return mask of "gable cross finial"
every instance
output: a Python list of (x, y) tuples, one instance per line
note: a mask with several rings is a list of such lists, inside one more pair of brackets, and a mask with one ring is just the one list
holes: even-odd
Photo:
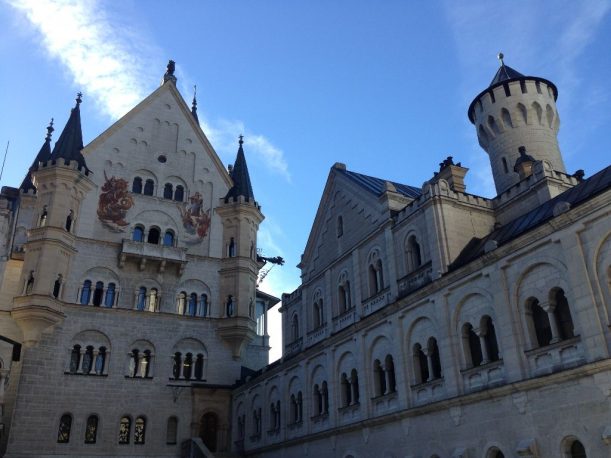
[(51, 120), (48, 127), (47, 126), (47, 131), (46, 140), (50, 140), (51, 138), (52, 133), (54, 130), (53, 123), (54, 125), (54, 118), (51, 118)]
[(239, 135), (239, 142), (240, 148), (243, 144), (243, 140), (244, 136), (243, 135)]
[(498, 59), (502, 67), (503, 65), (504, 67), (504, 60), (503, 62), (504, 56), (505, 55), (501, 52), (499, 52), (497, 56)]
[(82, 94), (83, 96), (82, 92), (79, 91), (77, 94), (77, 96), (76, 100), (77, 104), (80, 104), (82, 101)]

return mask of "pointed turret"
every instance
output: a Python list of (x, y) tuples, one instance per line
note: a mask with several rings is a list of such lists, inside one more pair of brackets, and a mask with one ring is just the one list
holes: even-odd
[(29, 192), (30, 190), (36, 193), (36, 188), (32, 181), (32, 171), (37, 167), (40, 162), (47, 162), (51, 157), (51, 146), (50, 148), (52, 132), (54, 131), (53, 124), (53, 118), (52, 118), (48, 127), (47, 128), (47, 134), (44, 142), (41, 148), (35, 158), (29, 170), (20, 187), (20, 190), (25, 193)]
[(516, 79), (520, 78), (524, 78), (524, 75), (512, 68), (504, 64), (504, 57), (503, 53), (499, 53), (497, 57), (500, 63), (501, 64), (489, 86), (494, 86), (504, 81)]
[(198, 124), (199, 124), (199, 121), (197, 113), (197, 109), (196, 90), (196, 85), (194, 85), (194, 93), (192, 103), (191, 111), (192, 115)]
[(242, 196), (248, 201), (254, 201), (254, 196), (244, 153), (243, 148), (243, 136), (240, 134), (239, 141), (239, 147), (234, 165), (231, 171), (231, 177), (234, 184), (225, 197), (225, 201), (227, 202), (231, 199), (235, 200), (237, 197)]
[(80, 113), (80, 104), (82, 101), (82, 94), (79, 92), (76, 99), (76, 105), (72, 110), (69, 118), (62, 132), (53, 149), (51, 156), (52, 160), (58, 162), (62, 159), (66, 165), (72, 161), (77, 161), (79, 170), (84, 168), (85, 172), (90, 173), (81, 152), (83, 148), (83, 144)]

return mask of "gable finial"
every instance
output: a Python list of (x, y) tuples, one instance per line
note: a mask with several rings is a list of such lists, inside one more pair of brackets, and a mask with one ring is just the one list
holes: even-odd
[(166, 70), (166, 71), (163, 77), (162, 84), (166, 83), (168, 81), (172, 81), (175, 85), (178, 79), (174, 76), (175, 68), (175, 61), (171, 60), (170, 59), (167, 65)]
[(239, 135), (239, 144), (241, 148), (243, 144), (243, 140), (244, 136), (243, 135)]
[(196, 90), (196, 85), (194, 85), (194, 93), (192, 102), (192, 106), (191, 111), (193, 116), (198, 123), (199, 125), (199, 121), (197, 113), (197, 109)]
[(54, 118), (51, 118), (51, 120), (47, 128), (46, 127), (47, 131), (46, 140), (50, 141), (52, 133), (54, 130), (53, 123), (54, 125)]
[(76, 99), (77, 105), (81, 105), (80, 104), (82, 101), (82, 94), (83, 96), (82, 92), (79, 91), (77, 94), (77, 98)]
[(499, 61), (501, 66), (504, 66), (504, 60), (503, 62), (504, 56), (505, 55), (501, 52), (499, 52), (497, 56), (497, 58)]

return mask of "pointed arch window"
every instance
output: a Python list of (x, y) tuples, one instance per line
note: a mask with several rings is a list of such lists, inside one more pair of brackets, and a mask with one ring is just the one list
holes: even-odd
[(84, 305), (88, 305), (90, 301), (91, 295), (91, 290), (92, 282), (89, 280), (85, 280), (81, 289), (80, 300), (80, 304)]
[(72, 416), (69, 414), (65, 414), (61, 416), (59, 425), (58, 429), (58, 433), (57, 442), (60, 443), (69, 443), (72, 423)]
[(87, 420), (85, 434), (85, 444), (95, 444), (97, 439), (98, 421), (98, 417), (95, 415), (90, 415)]
[(135, 422), (134, 435), (134, 444), (145, 444), (146, 421), (144, 417), (138, 417)]
[(171, 200), (173, 196), (173, 185), (170, 183), (166, 183), (164, 187), (163, 197), (166, 199), (170, 199)]
[(104, 306), (109, 308), (114, 306), (116, 293), (116, 287), (115, 283), (109, 283), (106, 290), (105, 298), (104, 302)]
[(174, 200), (179, 202), (183, 202), (184, 200), (184, 187), (181, 185), (177, 185), (176, 188), (174, 195)]
[(131, 418), (128, 416), (123, 416), (120, 420), (119, 428), (119, 432), (118, 443), (121, 444), (129, 444), (130, 440), (131, 430)]
[(144, 195), (153, 196), (154, 192), (154, 182), (152, 179), (148, 179), (145, 181), (144, 190)]
[(143, 182), (141, 177), (135, 177), (132, 184), (132, 193), (142, 194)]

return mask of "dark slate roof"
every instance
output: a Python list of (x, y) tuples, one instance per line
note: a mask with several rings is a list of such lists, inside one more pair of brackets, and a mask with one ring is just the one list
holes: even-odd
[(53, 149), (51, 159), (55, 161), (62, 159), (67, 163), (70, 161), (77, 161), (79, 169), (84, 168), (88, 174), (89, 170), (81, 151), (83, 148), (83, 144), (81, 124), (80, 111), (81, 96), (80, 92), (76, 100), (76, 105), (72, 110), (69, 118), (62, 132)]
[(494, 77), (489, 86), (491, 87), (496, 85), (504, 81), (509, 80), (523, 78), (524, 75), (512, 68), (503, 64), (502, 64), (497, 71)]
[(386, 189), (386, 183), (387, 181), (393, 184), (393, 185), (399, 193), (407, 197), (414, 199), (420, 196), (422, 192), (420, 188), (415, 187), (390, 181), (342, 169), (334, 169), (339, 173), (344, 175), (357, 184), (378, 197), (383, 194)]
[(225, 197), (226, 202), (231, 199), (235, 200), (239, 196), (243, 196), (248, 200), (254, 201), (254, 194), (252, 188), (248, 170), (242, 145), (243, 145), (243, 141), (240, 137), (239, 147), (235, 163), (230, 175), (234, 184)]
[(47, 134), (44, 142), (35, 158), (24, 179), (21, 184), (20, 188), (23, 192), (27, 192), (31, 190), (36, 194), (36, 188), (32, 181), (32, 171), (35, 170), (40, 162), (47, 162), (51, 157), (51, 135), (54, 130), (53, 125), (53, 120), (47, 128)]
[(489, 239), (494, 241), (500, 246), (541, 225), (553, 218), (554, 207), (560, 202), (567, 202), (573, 208), (601, 193), (611, 186), (611, 165), (591, 177), (534, 209), (495, 230), (483, 238), (473, 238), (461, 252), (454, 262), (449, 267), (450, 271), (457, 269), (480, 257), (485, 253), (484, 248)]

